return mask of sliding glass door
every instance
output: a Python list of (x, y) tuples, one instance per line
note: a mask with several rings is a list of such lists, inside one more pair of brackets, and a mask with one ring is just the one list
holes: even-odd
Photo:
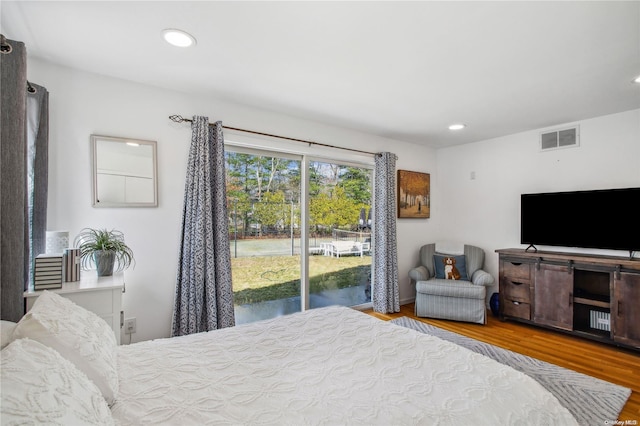
[(372, 171), (358, 166), (322, 161), (309, 161), (309, 275), (310, 289), (309, 306), (313, 308), (332, 305), (354, 306), (371, 302), (371, 195)]
[(227, 192), (234, 300), (237, 324), (245, 323), (295, 312), (301, 310), (300, 289), (301, 270), (300, 265), (300, 158), (256, 151), (226, 151)]
[[(236, 322), (240, 324), (297, 312), (304, 306), (312, 308), (338, 304), (347, 306), (360, 305), (371, 301), (371, 196), (372, 170), (365, 167), (336, 162), (316, 161), (301, 156), (233, 147), (226, 147), (227, 190), (234, 299)], [(308, 211), (308, 219), (302, 220), (304, 211)], [(308, 164), (307, 169), (302, 173), (303, 164)], [(306, 232), (302, 229), (306, 222)]]

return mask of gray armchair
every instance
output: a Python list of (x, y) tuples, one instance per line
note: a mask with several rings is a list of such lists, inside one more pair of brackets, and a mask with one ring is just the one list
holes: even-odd
[[(422, 246), (420, 250), (420, 265), (410, 271), (409, 276), (416, 283), (415, 316), (471, 322), (482, 324), (486, 324), (486, 286), (493, 284), (494, 278), (482, 269), (484, 265), (484, 252), (481, 248), (469, 245), (459, 246), (449, 244), (433, 243)], [(463, 279), (454, 279), (436, 278), (436, 264), (433, 257), (438, 261), (443, 257), (459, 256), (464, 255), (464, 264), (460, 263), (460, 269), (466, 269), (467, 280)]]

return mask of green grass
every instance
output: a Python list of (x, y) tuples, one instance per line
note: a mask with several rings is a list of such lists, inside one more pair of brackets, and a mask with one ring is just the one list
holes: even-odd
[[(297, 296), (300, 296), (300, 255), (295, 256), (273, 256), (232, 258), (232, 267), (234, 298), (234, 303), (238, 305)], [(338, 289), (366, 284), (369, 280), (371, 263), (371, 256), (350, 256), (338, 258), (323, 256), (309, 256), (310, 284), (310, 293), (316, 293), (330, 289)]]

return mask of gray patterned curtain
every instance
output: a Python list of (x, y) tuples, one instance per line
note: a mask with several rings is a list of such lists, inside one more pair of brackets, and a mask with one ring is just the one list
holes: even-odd
[(172, 336), (177, 336), (235, 326), (232, 286), (230, 250), (228, 232), (228, 221), (226, 197), (224, 142), (221, 122), (216, 122), (214, 126), (210, 126), (207, 117), (194, 116), (192, 124), (192, 137), (186, 177), (181, 243), (173, 319)]
[(372, 298), (374, 311), (381, 313), (400, 312), (398, 280), (396, 225), (396, 156), (392, 153), (386, 152), (375, 155), (374, 198), (374, 225), (373, 230), (374, 252), (374, 266), (373, 293)]
[(6, 39), (0, 35), (1, 51), (0, 55), (1, 99), (0, 139), (1, 145), (1, 176), (0, 183), (2, 196), (0, 200), (1, 222), (1, 306), (0, 312), (3, 320), (18, 321), (24, 313), (24, 305), (23, 298), (24, 286), (27, 281), (28, 253), (28, 239), (26, 189), (26, 91), (27, 84), (26, 75), (26, 49), (24, 43)]
[(1, 219), (1, 301), (0, 312), (3, 320), (18, 321), (24, 313), (24, 303), (23, 292), (28, 288), (31, 258), (44, 251), (44, 245), (46, 226), (48, 158), (48, 93), (44, 87), (27, 83), (27, 57), (24, 43), (7, 39), (0, 34), (0, 93), (1, 116), (0, 120), (1, 162), (1, 199), (0, 203)]

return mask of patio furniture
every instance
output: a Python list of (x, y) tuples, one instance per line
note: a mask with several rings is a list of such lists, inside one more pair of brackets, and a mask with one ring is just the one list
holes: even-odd
[(324, 254), (325, 250), (325, 249), (321, 243), (321, 246), (317, 247), (309, 247), (309, 254), (311, 255)]
[(324, 256), (334, 256), (338, 258), (345, 255), (359, 255), (362, 257), (364, 253), (370, 251), (370, 243), (366, 243), (350, 241), (333, 241), (330, 243), (323, 243), (324, 251)]

